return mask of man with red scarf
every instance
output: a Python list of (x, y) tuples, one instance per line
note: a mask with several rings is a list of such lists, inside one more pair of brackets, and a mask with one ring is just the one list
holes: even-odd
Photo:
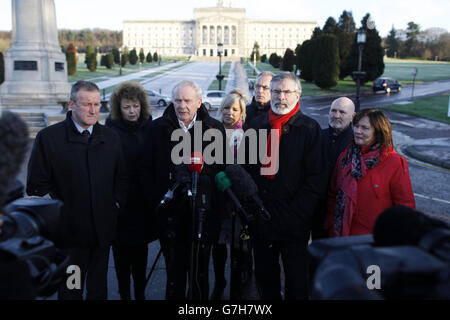
[(255, 118), (251, 127), (256, 130), (265, 129), (267, 133), (266, 156), (259, 164), (246, 166), (258, 186), (265, 208), (271, 213), (272, 219), (268, 222), (257, 215), (253, 233), (256, 280), (261, 300), (282, 300), (279, 257), (282, 259), (285, 277), (284, 294), (286, 300), (307, 299), (307, 247), (312, 225), (312, 216), (319, 198), (326, 192), (327, 176), (327, 166), (325, 146), (322, 141), (321, 128), (317, 122), (302, 113), (300, 103), (301, 85), (294, 73), (284, 72), (275, 76), (271, 82), (271, 108), (268, 113)]

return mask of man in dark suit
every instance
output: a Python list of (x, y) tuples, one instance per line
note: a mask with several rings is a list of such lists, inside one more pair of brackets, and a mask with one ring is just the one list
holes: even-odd
[[(323, 130), (324, 141), (328, 155), (327, 159), (328, 185), (333, 173), (336, 162), (339, 156), (353, 139), (353, 132), (352, 121), (355, 114), (355, 107), (353, 101), (346, 97), (340, 97), (332, 102), (329, 112), (329, 127)], [(327, 210), (326, 209), (326, 197), (319, 201), (318, 207), (315, 212), (313, 222), (312, 239), (325, 238), (328, 236), (328, 232), (323, 227)]]
[(254, 87), (254, 95), (250, 104), (247, 105), (246, 110), (246, 119), (245, 126), (249, 127), (254, 118), (258, 116), (267, 112), (270, 108), (270, 101), (271, 97), (270, 88), (270, 83), (275, 74), (269, 71), (265, 71), (257, 75), (256, 81)]
[(65, 282), (61, 285), (58, 295), (59, 299), (82, 299), (86, 275), (87, 299), (107, 299), (107, 275), (110, 244), (115, 235), (117, 216), (120, 208), (124, 205), (127, 177), (119, 138), (114, 131), (97, 123), (100, 106), (100, 91), (96, 84), (85, 81), (79, 81), (72, 86), (69, 104), (70, 109), (65, 120), (40, 131), (36, 137), (28, 166), (27, 195), (43, 196), (49, 194), (52, 198), (61, 200), (64, 204), (61, 214), (60, 245), (71, 258), (70, 265), (78, 265), (81, 276), (81, 286), (73, 288)]

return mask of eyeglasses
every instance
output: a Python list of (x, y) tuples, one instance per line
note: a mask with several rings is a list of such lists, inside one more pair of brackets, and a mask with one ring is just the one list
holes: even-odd
[(274, 95), (280, 96), (282, 93), (286, 95), (286, 96), (292, 94), (296, 93), (298, 91), (286, 90), (280, 90), (275, 89), (271, 90), (272, 91), (270, 92)]
[(270, 89), (270, 87), (268, 86), (255, 85), (255, 89), (257, 90), (261, 90), (262, 89), (264, 91), (266, 91)]

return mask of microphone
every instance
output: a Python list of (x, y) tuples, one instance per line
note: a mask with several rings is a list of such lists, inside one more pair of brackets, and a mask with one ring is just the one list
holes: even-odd
[(29, 137), (28, 129), (26, 123), (18, 116), (8, 111), (2, 112), (0, 106), (0, 182), (0, 209), (6, 199), (9, 187), (11, 187), (14, 180), (19, 171), (28, 149)]
[(245, 218), (248, 222), (253, 220), (253, 216), (251, 219), (250, 217), (240, 203), (238, 199), (230, 188), (232, 184), (230, 180), (225, 172), (221, 171), (215, 177), (215, 181), (218, 188), (220, 190), (224, 192), (226, 191), (228, 195), (232, 200), (239, 211), (243, 214)]
[(201, 153), (199, 152), (193, 152), (191, 155), (189, 163), (189, 171), (192, 172), (192, 194), (194, 198), (195, 199), (197, 192), (197, 187), (199, 174), (202, 172), (203, 166), (203, 157)]
[(258, 195), (258, 189), (256, 184), (248, 172), (239, 165), (238, 164), (234, 164), (226, 167), (225, 171), (231, 182), (233, 186), (234, 191), (243, 199), (250, 197), (255, 202), (259, 209), (259, 212), (264, 220), (268, 221), (271, 220), (271, 215), (265, 208), (262, 201)]
[[(189, 184), (191, 183), (191, 179), (190, 177), (188, 168), (186, 164), (181, 164), (176, 166), (175, 167), (175, 182), (172, 187), (168, 189), (168, 190), (162, 199), (159, 204), (159, 206), (161, 206), (169, 202), (173, 199), (174, 195), (174, 193), (180, 186), (188, 189), (187, 192), (188, 196), (191, 196), (191, 193), (189, 189)], [(187, 191), (182, 191), (183, 193)]]

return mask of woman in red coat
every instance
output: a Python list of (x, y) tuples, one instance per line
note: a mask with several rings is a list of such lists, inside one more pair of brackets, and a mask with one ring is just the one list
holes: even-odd
[(392, 132), (390, 123), (387, 117), (382, 111), (375, 109), (364, 109), (355, 116), (353, 121), (354, 129), (354, 140), (342, 153), (338, 159), (331, 181), (328, 197), (328, 215), (324, 226), (329, 232), (330, 237), (371, 234), (376, 219), (384, 209), (397, 205), (403, 205), (408, 207), (415, 208), (415, 202), (407, 163), (405, 159), (396, 153), (393, 147)]

